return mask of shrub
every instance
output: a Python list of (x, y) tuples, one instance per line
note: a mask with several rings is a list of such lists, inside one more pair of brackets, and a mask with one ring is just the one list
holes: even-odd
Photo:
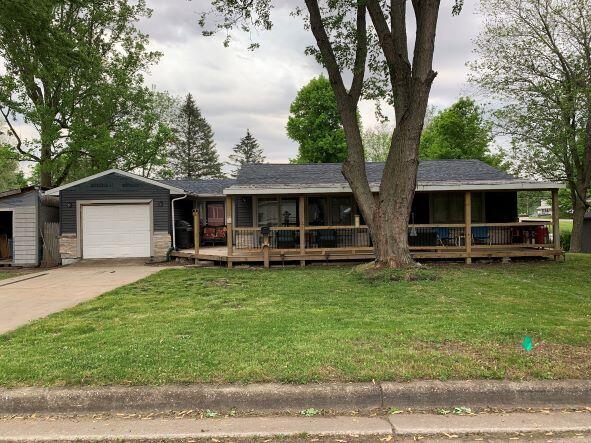
[(438, 274), (433, 270), (424, 267), (420, 267), (407, 269), (376, 269), (373, 263), (357, 266), (353, 271), (356, 276), (366, 282), (373, 283), (384, 283), (405, 281), (409, 282), (418, 281), (433, 281), (439, 278)]
[(561, 232), (560, 237), (560, 242), (562, 250), (567, 251), (571, 250), (570, 249), (571, 237), (571, 232)]

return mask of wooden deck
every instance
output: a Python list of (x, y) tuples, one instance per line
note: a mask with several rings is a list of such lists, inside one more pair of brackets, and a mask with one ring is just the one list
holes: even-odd
[[(373, 260), (375, 256), (371, 248), (363, 248), (349, 249), (336, 248), (332, 249), (307, 249), (303, 255), (299, 249), (270, 250), (268, 261), (277, 264), (298, 262), (303, 266), (306, 262), (321, 261), (341, 261), (345, 260), (360, 261)], [(266, 260), (262, 251), (252, 251), (246, 252), (233, 250), (232, 256), (228, 254), (228, 249), (224, 245), (214, 247), (201, 247), (197, 255), (193, 249), (178, 250), (171, 253), (171, 257), (182, 258), (198, 261), (212, 261), (219, 264), (227, 264), (230, 268), (233, 264), (246, 263), (262, 263)], [(473, 246), (469, 256), (474, 259), (481, 259), (533, 257), (560, 258), (564, 253), (551, 248), (541, 247)], [(411, 249), (411, 255), (418, 260), (449, 259), (464, 260), (468, 256), (465, 248), (446, 247), (445, 249), (431, 250)]]

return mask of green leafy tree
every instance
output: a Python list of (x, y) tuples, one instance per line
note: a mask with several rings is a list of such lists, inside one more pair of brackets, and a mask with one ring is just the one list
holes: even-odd
[(495, 167), (502, 167), (504, 156), (500, 154), (493, 154), (490, 149), (494, 139), (492, 129), (492, 123), (485, 119), (482, 108), (476, 104), (472, 98), (462, 97), (450, 107), (435, 115), (422, 134), (420, 145), (420, 159), (476, 159), (481, 160)]
[[(383, 120), (375, 126), (364, 130), (362, 136), (366, 159), (375, 162), (385, 162), (391, 149), (392, 133), (395, 127), (387, 120)], [(430, 123), (436, 114), (436, 108), (433, 106), (429, 106), (426, 112), (424, 122), (424, 128), (429, 126)]]
[[(349, 184), (372, 237), (377, 267), (414, 267), (408, 244), (408, 227), (418, 170), (419, 144), (432, 84), (437, 75), (433, 68), (436, 31), (441, 0), (393, 0), (389, 2), (377, 0), (352, 1), (348, 0), (304, 0), (305, 9), (299, 5), (294, 6), (293, 15), (303, 17), (304, 27), (312, 33), (316, 44), (305, 51), (325, 67), (335, 97), (346, 139), (348, 154), (342, 166), (342, 172)], [(380, 185), (380, 199), (375, 199), (367, 176), (361, 126), (358, 117), (358, 105), (362, 98), (391, 106), (395, 114), (395, 127), (392, 134), (392, 141)], [(210, 0), (213, 8), (199, 19), (206, 35), (212, 35), (216, 30), (229, 36), (224, 43), (228, 44), (233, 28), (248, 32), (254, 28), (272, 29), (271, 10), (284, 2), (280, 0), (254, 0), (250, 1)], [(413, 44), (409, 45), (407, 26), (407, 12), (414, 14)], [(455, 0), (450, 5), (454, 15), (461, 11), (463, 0)], [(208, 19), (214, 15), (213, 28), (208, 28)]]
[(174, 129), (175, 137), (170, 154), (171, 168), (175, 177), (193, 179), (223, 177), (222, 168), (213, 138), (213, 130), (202, 114), (191, 94), (188, 94), (184, 102), (180, 108), (174, 120)]
[(12, 189), (20, 188), (26, 186), (27, 182), (22, 171), (19, 170), (19, 162), (12, 149), (7, 145), (0, 144), (0, 192)]
[(573, 226), (570, 250), (577, 253), (581, 248), (583, 218), (589, 207), (588, 196), (591, 183), (591, 56), (591, 0), (488, 0), (480, 3), (485, 19), (483, 29), (476, 41), (478, 60), (471, 64), (471, 80), (495, 101), (501, 104), (495, 114), (500, 133), (511, 137), (514, 157), (517, 162), (520, 173), (526, 176), (566, 182), (569, 190), (573, 215)]
[[(248, 129), (247, 133), (233, 149), (233, 154), (229, 156), (232, 165), (238, 167), (238, 169), (245, 164), (257, 164), (266, 162), (263, 153), (263, 151), (258, 142), (252, 135)], [(234, 175), (236, 175), (235, 171)]]
[[(157, 119), (146, 107), (152, 100), (151, 91), (143, 86), (143, 74), (149, 66), (156, 62), (160, 54), (147, 50), (147, 36), (136, 30), (135, 23), (151, 13), (143, 0), (0, 0), (0, 57), (3, 61), (5, 74), (0, 75), (0, 112), (17, 141), (13, 147), (23, 159), (37, 163), (40, 185), (48, 187), (58, 185), (77, 176), (76, 168), (92, 165), (122, 165), (126, 168), (145, 168), (144, 160), (154, 160), (153, 149), (161, 149), (165, 131), (158, 131)], [(30, 140), (22, 139), (12, 125), (16, 118), (22, 119), (38, 131), (38, 137)]]
[(347, 146), (334, 93), (327, 78), (321, 76), (312, 80), (299, 91), (290, 108), (290, 114), (287, 125), (288, 136), (299, 144), (299, 153), (294, 163), (341, 163), (347, 158)]
[(14, 189), (26, 186), (27, 184), (24, 174), (19, 168), (19, 158), (18, 156), (11, 147), (12, 140), (11, 133), (1, 122), (0, 124), (0, 192), (7, 190)]
[(393, 129), (391, 125), (385, 122), (383, 122), (371, 128), (366, 129), (362, 134), (363, 144), (365, 152), (365, 156), (368, 161), (377, 162), (386, 162), (389, 151), (390, 151), (392, 134)]

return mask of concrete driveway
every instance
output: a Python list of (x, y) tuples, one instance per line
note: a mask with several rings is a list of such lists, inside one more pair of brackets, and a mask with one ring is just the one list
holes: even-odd
[(7, 332), (31, 321), (74, 306), (82, 302), (96, 297), (117, 287), (131, 283), (157, 272), (164, 268), (155, 266), (148, 266), (138, 263), (104, 262), (88, 263), (48, 270), (0, 281), (0, 334)]

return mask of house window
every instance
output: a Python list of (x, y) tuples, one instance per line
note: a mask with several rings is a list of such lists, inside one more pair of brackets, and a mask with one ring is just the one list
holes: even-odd
[(345, 196), (347, 197), (333, 197), (330, 199), (331, 217), (331, 225), (340, 226), (351, 226), (353, 223), (352, 215), (353, 213), (353, 206), (351, 197)]
[(485, 223), (484, 212), (484, 194), (481, 192), (472, 192), (471, 199), (472, 218), (472, 222), (477, 223)]
[(207, 203), (206, 207), (207, 209), (207, 226), (215, 227), (224, 226), (225, 224), (225, 207), (224, 203)]
[(282, 226), (298, 226), (299, 222), (298, 199), (296, 198), (280, 198), (280, 218)]
[(452, 223), (464, 223), (464, 199), (465, 197), (463, 193), (455, 192), (451, 192), (449, 193), (438, 193), (432, 194), (432, 222), (436, 224), (439, 223), (445, 224)]
[(278, 199), (274, 198), (259, 198), (257, 202), (257, 212), (258, 226), (277, 226), (279, 223), (279, 210)]
[(322, 226), (326, 225), (327, 217), (327, 203), (326, 198), (322, 197), (308, 197), (308, 209), (307, 213), (308, 223), (311, 226)]

